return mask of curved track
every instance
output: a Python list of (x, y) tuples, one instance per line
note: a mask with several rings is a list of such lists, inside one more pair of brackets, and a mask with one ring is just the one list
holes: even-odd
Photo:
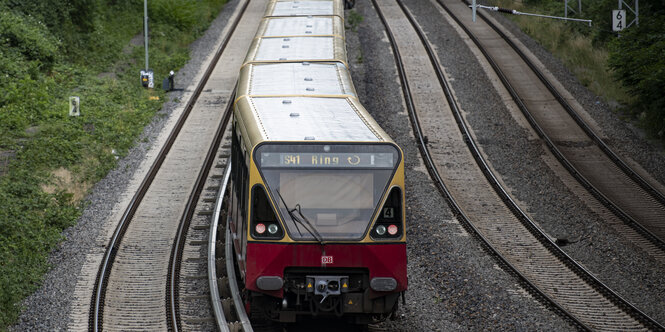
[(539, 68), (497, 24), (488, 16), (479, 11), (478, 15), (482, 20), (470, 25), (468, 4), (455, 0), (436, 0), (439, 5), (457, 22), (481, 51), (495, 71), (519, 108), (532, 126), (553, 154), (578, 182), (628, 226), (618, 230), (658, 259), (665, 260), (665, 196), (625, 163), (591, 128), (569, 102), (572, 98), (561, 93)]
[[(374, 0), (373, 4), (385, 26), (393, 48), (407, 106), (421, 151), (429, 172), (460, 218), (465, 224), (510, 271), (523, 281), (532, 292), (552, 305), (582, 329), (629, 330), (663, 329), (663, 327), (617, 295), (559, 249), (513, 201), (501, 186), (479, 152), (460, 112), (436, 57), (422, 31), (400, 1), (382, 1), (380, 5)], [(424, 134), (433, 130), (447, 132), (447, 138), (434, 142), (425, 143)], [(441, 86), (435, 87), (408, 82), (433, 82), (438, 80)], [(446, 98), (450, 107), (439, 106), (436, 102)], [(400, 54), (400, 50), (406, 53), (403, 58)]]
[[(215, 196), (220, 187), (219, 180), (220, 174), (209, 176), (214, 162), (217, 161), (217, 168), (224, 167), (230, 154), (230, 145), (220, 151), (220, 146), (225, 133), (227, 137), (226, 142), (230, 139), (228, 127), (232, 112), (232, 103), (228, 103), (221, 123), (218, 128), (203, 165), (196, 180), (195, 188), (189, 197), (185, 211), (180, 221), (170, 256), (166, 292), (168, 324), (170, 330), (175, 331), (183, 330), (183, 311), (190, 312), (203, 311), (192, 303), (190, 311), (179, 304), (186, 299), (190, 302), (196, 302), (203, 299), (203, 306), (207, 306), (207, 291), (202, 291), (198, 281), (203, 280), (203, 272), (206, 268), (205, 257), (200, 252), (206, 243), (203, 231), (207, 230), (206, 226), (210, 224), (210, 214), (212, 210), (201, 195), (206, 187), (208, 196)], [(190, 322), (195, 321), (198, 315), (190, 313), (188, 317)], [(181, 295), (181, 287), (187, 294), (185, 299)], [(187, 279), (187, 286), (180, 283), (181, 279)], [(187, 250), (187, 263), (182, 261)], [(190, 328), (195, 327), (204, 328), (191, 323)], [(187, 267), (186, 271), (182, 271), (182, 264)]]
[[(242, 331), (249, 332), (253, 330), (245, 310), (236, 278), (231, 236), (228, 227), (227, 211), (225, 202), (227, 185), (230, 174), (230, 160), (227, 159), (225, 172), (221, 182), (221, 188), (218, 193), (210, 226), (208, 245), (208, 279), (210, 291), (210, 299), (212, 304), (215, 323), (219, 331)], [(222, 225), (218, 224), (221, 219)]]
[[(178, 330), (181, 325), (178, 307), (178, 281), (182, 256), (188, 228), (204, 186), (230, 115), (230, 106), (225, 114), (219, 110), (220, 104), (232, 105), (232, 94), (239, 65), (250, 44), (254, 31), (258, 24), (265, 1), (257, 1), (252, 15), (243, 15), (250, 4), (247, 0), (236, 6), (235, 19), (225, 29), (226, 33), (173, 130), (124, 213), (108, 245), (98, 273), (91, 305), (89, 324), (90, 330), (125, 330), (129, 329)], [(202, 168), (197, 179), (192, 169)], [(182, 215), (178, 223), (173, 218)], [(181, 194), (191, 193), (188, 199)], [(195, 240), (188, 243), (197, 245)], [(225, 66), (217, 66), (218, 61)]]

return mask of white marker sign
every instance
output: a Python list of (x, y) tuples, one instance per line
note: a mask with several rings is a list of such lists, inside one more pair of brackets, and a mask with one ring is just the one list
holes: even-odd
[(69, 115), (72, 116), (80, 116), (80, 98), (76, 96), (72, 96), (70, 97), (69, 98)]
[(613, 31), (617, 32), (618, 31), (622, 31), (626, 26), (626, 11), (624, 10), (613, 10), (612, 13), (612, 27)]

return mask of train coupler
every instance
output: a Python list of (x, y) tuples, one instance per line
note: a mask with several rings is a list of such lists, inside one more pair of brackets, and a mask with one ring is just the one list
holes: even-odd
[(306, 276), (306, 293), (314, 293), (315, 297), (317, 295), (323, 296), (319, 303), (322, 304), (329, 295), (338, 296), (348, 291), (348, 282), (349, 278), (346, 276)]

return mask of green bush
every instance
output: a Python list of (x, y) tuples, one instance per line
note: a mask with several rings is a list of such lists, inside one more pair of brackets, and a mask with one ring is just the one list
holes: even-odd
[(70, 28), (74, 27), (79, 31), (87, 33), (92, 31), (94, 21), (99, 2), (104, 0), (4, 0), (8, 8), (28, 15), (45, 24), (54, 32), (59, 32), (68, 33)]
[[(56, 58), (59, 45), (58, 41), (52, 36), (44, 24), (32, 18), (13, 11), (6, 10), (0, 12), (0, 44), (3, 50), (7, 50), (10, 52), (17, 52), (21, 54), (28, 60), (32, 60), (39, 61), (38, 66), (45, 66), (45, 69), (50, 69)], [(4, 63), (5, 73), (6, 74), (19, 72), (17, 69), (10, 69), (8, 63)], [(9, 60), (18, 60), (15, 53), (14, 55), (8, 54)]]
[(191, 0), (153, 0), (148, 3), (149, 17), (152, 22), (167, 24), (175, 27), (181, 30), (185, 30), (189, 29), (195, 25), (198, 19), (197, 15), (197, 1)]
[[(117, 164), (117, 158), (125, 155), (162, 105), (166, 93), (158, 89), (148, 90), (141, 88), (137, 75), (143, 64), (143, 47), (130, 44), (130, 40), (143, 32), (143, 0), (0, 0), (0, 151), (13, 155), (9, 165), (1, 168), (5, 174), (0, 177), (0, 332), (5, 330), (19, 317), (20, 301), (37, 288), (48, 267), (47, 256), (61, 239), (61, 231), (75, 222), (82, 206), (82, 194)], [(159, 83), (169, 70), (176, 70), (188, 61), (189, 44), (195, 40), (220, 10), (224, 0), (177, 1), (169, 0), (151, 0), (151, 66)], [(68, 96), (79, 96), (81, 100), (81, 117), (68, 117)], [(63, 186), (53, 172), (62, 168), (69, 173), (73, 181)], [(154, 101), (148, 97), (160, 97)]]
[(623, 83), (636, 97), (637, 101), (633, 108), (633, 113), (637, 114), (649, 132), (665, 139), (665, 3), (647, 5), (639, 9), (650, 14), (641, 17), (639, 26), (634, 26), (623, 31), (620, 38), (615, 38), (610, 44), (611, 50), (609, 65), (615, 70), (615, 74)]
[(0, 330), (4, 330), (8, 323), (16, 319), (18, 312), (17, 304), (37, 286), (48, 267), (45, 254), (61, 240), (60, 230), (72, 224), (78, 214), (77, 208), (68, 203), (68, 195), (58, 194), (46, 194), (40, 188), (40, 176), (33, 171), (20, 169), (7, 176), (0, 179), (0, 287)]

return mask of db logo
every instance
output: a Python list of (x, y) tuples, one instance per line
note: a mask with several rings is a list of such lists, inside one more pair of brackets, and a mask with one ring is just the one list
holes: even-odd
[(324, 264), (333, 264), (333, 256), (321, 256), (321, 263)]

